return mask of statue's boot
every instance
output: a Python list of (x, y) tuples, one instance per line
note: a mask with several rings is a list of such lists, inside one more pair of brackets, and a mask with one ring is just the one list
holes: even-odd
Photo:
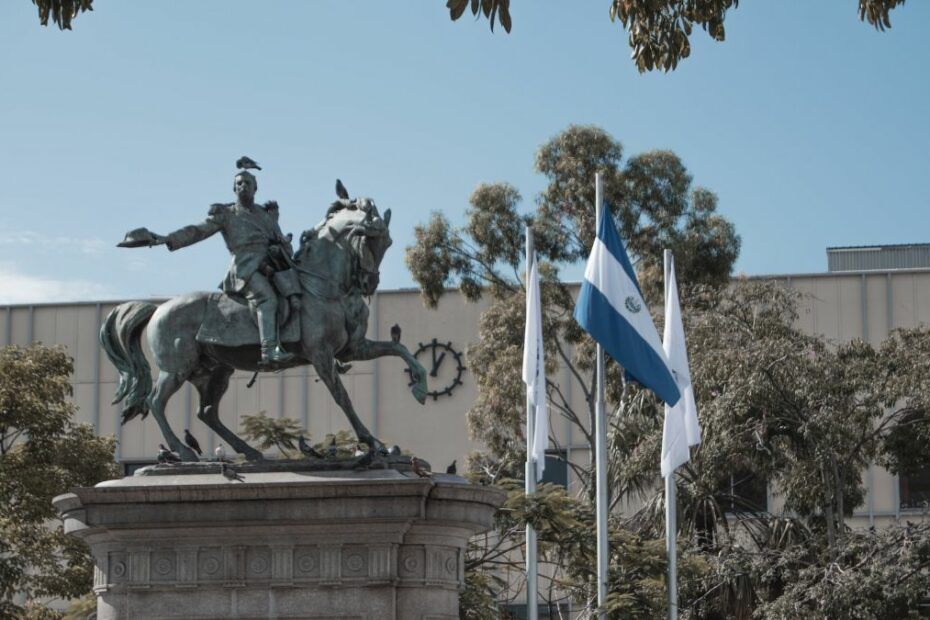
[(275, 309), (259, 307), (256, 313), (260, 335), (261, 347), (261, 359), (259, 363), (259, 367), (271, 369), (280, 367), (294, 360), (295, 356), (282, 348), (277, 337), (275, 314)]

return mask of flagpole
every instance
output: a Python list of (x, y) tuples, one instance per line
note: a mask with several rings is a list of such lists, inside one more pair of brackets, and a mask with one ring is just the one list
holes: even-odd
[[(597, 389), (595, 405), (596, 511), (597, 543), (597, 587), (598, 605), (601, 610), (598, 616), (600, 620), (606, 620), (607, 616), (604, 610), (607, 600), (607, 587), (609, 562), (608, 531), (607, 453), (605, 407), (605, 389), (604, 354), (602, 346), (598, 343), (596, 349), (597, 379)], [(597, 173), (595, 181), (596, 187), (596, 222), (599, 226), (602, 217), (607, 217), (603, 212), (603, 181), (601, 173)]]
[[(536, 533), (532, 525), (526, 523), (526, 567), (527, 581), (526, 585), (527, 607), (527, 620), (538, 620), (537, 567), (537, 546)], [(526, 436), (525, 494), (529, 495), (536, 492), (536, 477), (535, 464), (533, 459), (534, 449), (533, 443), (535, 435), (535, 408), (530, 398), (529, 392), (527, 389), (526, 411), (527, 409)], [(534, 242), (532, 229), (526, 225), (526, 288), (529, 295), (529, 284), (531, 267), (534, 259)]]
[[(666, 540), (666, 546), (668, 565), (668, 620), (677, 620), (678, 614), (677, 585), (677, 502), (674, 469), (665, 478)], [(666, 306), (668, 305), (670, 296), (669, 286), (670, 272), (673, 259), (671, 251), (665, 248), (663, 256), (664, 268), (664, 289)]]

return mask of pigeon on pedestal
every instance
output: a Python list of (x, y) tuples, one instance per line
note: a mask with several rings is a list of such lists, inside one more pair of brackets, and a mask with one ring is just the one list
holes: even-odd
[(417, 476), (423, 478), (427, 478), (432, 477), (432, 472), (422, 469), (421, 465), (419, 460), (415, 457), (411, 457), (411, 465), (414, 472)]
[(184, 438), (185, 444), (195, 451), (198, 455), (202, 456), (203, 453), (198, 441), (189, 431), (188, 429), (184, 429)]
[(166, 448), (163, 444), (159, 444), (159, 452), (157, 458), (157, 463), (162, 463), (173, 464), (182, 462), (181, 457), (176, 453)]
[(244, 482), (244, 477), (242, 476), (230, 465), (223, 463), (221, 466), (221, 472), (224, 477), (231, 481), (236, 482), (234, 481)]
[(303, 435), (299, 435), (298, 446), (301, 453), (307, 456), (320, 459), (324, 458), (322, 454), (317, 451), (308, 443)]
[(446, 473), (452, 475), (456, 475), (457, 473), (456, 460), (455, 460), (446, 468)]

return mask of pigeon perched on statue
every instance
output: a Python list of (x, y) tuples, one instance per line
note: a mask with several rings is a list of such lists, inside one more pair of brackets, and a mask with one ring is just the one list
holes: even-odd
[(338, 453), (338, 448), (335, 435), (333, 436), (327, 450), (327, 455), (331, 458), (335, 458)]
[(246, 170), (250, 169), (263, 170), (255, 161), (250, 158), (246, 156), (242, 156), (236, 161), (236, 165), (238, 169)]
[(170, 464), (179, 463), (183, 461), (177, 453), (170, 450), (162, 444), (159, 444), (159, 450), (157, 458), (157, 462), (163, 464), (167, 463)]
[(402, 454), (402, 452), (399, 446), (397, 445), (393, 445), (387, 453), (391, 456), (398, 456)]
[(218, 461), (222, 462), (226, 461), (226, 454), (225, 450), (221, 444), (215, 448), (214, 453)]
[(234, 481), (244, 482), (244, 477), (239, 474), (237, 470), (230, 465), (223, 463), (221, 466), (221, 472), (224, 477), (231, 481), (236, 482)]
[(188, 429), (184, 429), (184, 440), (186, 445), (188, 446), (198, 454), (202, 456), (203, 453), (198, 441), (189, 431)]
[(398, 344), (400, 343), (401, 339), (402, 330), (398, 323), (391, 327), (390, 332), (391, 339), (393, 343)]
[(415, 456), (411, 458), (411, 465), (414, 472), (418, 477), (425, 478), (432, 477), (432, 472), (423, 469), (419, 460)]
[(298, 441), (298, 447), (301, 453), (307, 456), (320, 459), (324, 458), (322, 454), (317, 451), (308, 443), (303, 435), (300, 435)]
[(447, 467), (446, 472), (448, 474), (452, 475), (456, 475), (457, 473), (456, 460), (452, 460), (454, 461)]
[(336, 183), (336, 193), (338, 198), (345, 200), (349, 200), (349, 194), (347, 190), (343, 184), (340, 179), (337, 178)]

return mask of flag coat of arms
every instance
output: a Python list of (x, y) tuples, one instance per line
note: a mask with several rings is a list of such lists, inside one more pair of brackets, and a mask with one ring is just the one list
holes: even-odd
[(575, 307), (574, 318), (635, 381), (650, 389), (667, 404), (674, 405), (680, 399), (680, 391), (670, 370), (667, 358), (647, 306), (644, 300), (634, 271), (608, 211), (605, 206), (587, 265), (581, 290)]

